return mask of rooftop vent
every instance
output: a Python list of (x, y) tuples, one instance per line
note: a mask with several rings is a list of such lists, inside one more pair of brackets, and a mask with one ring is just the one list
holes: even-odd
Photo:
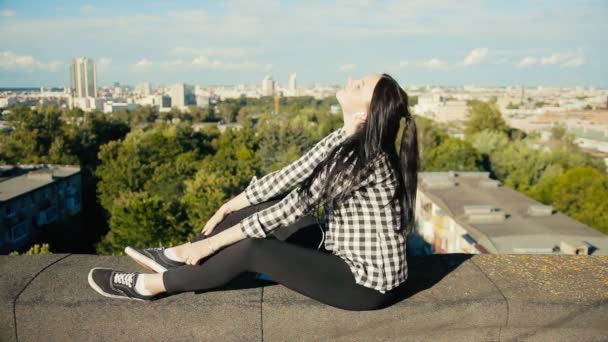
[(563, 254), (578, 255), (588, 255), (588, 247), (586, 244), (582, 243), (577, 244), (573, 242), (570, 242), (562, 240), (560, 243), (560, 249)]
[(456, 171), (458, 177), (467, 178), (489, 178), (489, 172), (487, 171)]
[(464, 208), (465, 215), (491, 213), (493, 209), (493, 205), (465, 205)]
[(434, 189), (453, 188), (456, 184), (456, 183), (452, 178), (444, 177), (430, 177), (428, 178), (424, 178), (423, 181), (424, 185), (429, 189)]
[(495, 208), (491, 205), (467, 205), (463, 207), (467, 218), (469, 223), (473, 224), (496, 223), (500, 223), (505, 221), (506, 217), (505, 213), (503, 210)]
[(502, 186), (501, 185), (500, 181), (491, 179), (483, 179), (478, 182), (478, 186), (484, 188), (496, 188), (500, 186)]
[(29, 179), (43, 181), (52, 181), (53, 179), (53, 172), (50, 170), (38, 170), (34, 171), (31, 171), (27, 173), (27, 178)]
[(533, 204), (528, 206), (528, 212), (527, 210), (528, 215), (538, 217), (542, 217), (551, 216), (553, 213), (553, 208), (551, 205)]

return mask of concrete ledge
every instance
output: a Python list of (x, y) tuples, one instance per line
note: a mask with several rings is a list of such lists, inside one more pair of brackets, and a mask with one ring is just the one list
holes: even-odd
[(356, 312), (334, 308), (306, 297), (282, 285), (252, 279), (251, 273), (245, 273), (223, 288), (205, 292), (182, 293), (152, 302), (140, 302), (102, 297), (90, 288), (87, 282), (87, 274), (91, 267), (99, 266), (131, 271), (146, 270), (126, 257), (118, 257), (72, 254), (0, 256), (0, 341), (165, 340), (223, 341), (228, 340), (304, 341), (447, 340), (451, 341), (550, 340), (602, 341), (608, 339), (608, 256), (532, 255), (479, 255), (451, 254), (409, 258), (410, 278), (400, 289), (396, 304), (381, 310)]

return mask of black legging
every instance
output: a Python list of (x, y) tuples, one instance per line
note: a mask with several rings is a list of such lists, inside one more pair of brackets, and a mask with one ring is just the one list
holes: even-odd
[[(356, 311), (380, 309), (388, 305), (392, 291), (383, 293), (356, 283), (353, 275), (347, 264), (339, 257), (324, 249), (316, 250), (317, 246), (307, 246), (279, 240), (272, 234), (263, 239), (249, 237), (223, 248), (204, 259), (197, 265), (185, 265), (170, 269), (163, 273), (163, 281), (168, 294), (188, 291), (205, 290), (220, 287), (244, 272), (257, 272), (268, 276), (275, 282), (283, 285), (299, 293), (326, 304), (339, 308)], [(244, 208), (229, 214), (217, 225), (209, 236), (212, 236), (234, 225), (253, 213), (277, 202), (277, 199)], [(190, 241), (193, 242), (206, 238), (202, 233)], [(295, 226), (309, 219), (311, 215), (293, 224)], [(277, 229), (287, 230), (293, 227), (283, 227)]]

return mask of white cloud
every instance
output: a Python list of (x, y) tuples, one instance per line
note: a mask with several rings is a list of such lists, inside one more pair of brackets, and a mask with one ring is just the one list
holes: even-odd
[(265, 64), (249, 61), (244, 61), (234, 62), (215, 59), (210, 59), (203, 55), (199, 55), (190, 60), (178, 59), (155, 62), (151, 61), (148, 59), (141, 59), (133, 65), (134, 69), (139, 70), (146, 70), (155, 65), (164, 70), (176, 70), (203, 69), (213, 70), (236, 71), (268, 71), (272, 70), (272, 64)]
[(218, 60), (211, 60), (204, 55), (200, 55), (192, 60), (191, 64), (193, 67), (206, 69), (221, 70), (226, 70), (257, 71), (268, 71), (273, 67), (269, 64), (264, 65), (254, 62), (249, 61), (237, 62), (229, 62)]
[(145, 59), (141, 59), (134, 64), (134, 68), (139, 69), (141, 70), (150, 68), (153, 64), (150, 60), (143, 58)]
[(410, 61), (404, 60), (399, 62), (399, 66), (400, 68), (410, 66), (412, 63)]
[(340, 65), (339, 68), (340, 71), (346, 71), (354, 69), (357, 66), (354, 64), (343, 64), (345, 65)]
[(63, 62), (57, 60), (45, 62), (38, 60), (30, 55), (21, 55), (15, 54), (11, 51), (0, 51), (0, 68), (3, 69), (13, 71), (27, 71), (29, 72), (39, 70), (53, 72), (61, 70), (64, 64)]
[(90, 4), (85, 4), (80, 7), (80, 10), (84, 13), (90, 13), (94, 11), (95, 11), (96, 7)]
[(527, 56), (529, 57), (526, 57), (522, 58), (518, 64), (519, 66), (523, 67), (531, 65), (538, 64), (539, 60), (538, 58)]
[(107, 70), (107, 69), (111, 63), (111, 59), (106, 57), (100, 57), (96, 62), (96, 67), (98, 71), (102, 71)]
[(579, 57), (575, 57), (566, 61), (561, 64), (562, 67), (577, 67), (583, 65), (585, 62), (585, 58), (582, 56), (577, 56)]
[(5, 10), (0, 10), (0, 17), (12, 17), (16, 16), (16, 12), (15, 10), (7, 9), (3, 9)]
[(477, 48), (470, 51), (465, 58), (463, 62), (464, 65), (469, 65), (478, 64), (484, 61), (488, 55), (489, 49), (484, 47), (485, 48)]
[(429, 68), (436, 69), (442, 68), (447, 66), (447, 63), (437, 58), (433, 58), (431, 59), (430, 59), (421, 63), (421, 67), (422, 66)]
[(558, 65), (561, 67), (579, 67), (585, 63), (585, 59), (582, 53), (578, 52), (567, 52), (565, 53), (553, 53), (549, 55), (545, 56), (527, 56), (522, 58), (517, 64), (518, 67), (527, 67), (537, 65)]
[(479, 64), (485, 61), (490, 53), (490, 49), (483, 47), (470, 50), (462, 61), (454, 62), (450, 62), (434, 57), (427, 60), (409, 61), (411, 60), (403, 60), (399, 62), (399, 68), (414, 66), (422, 67), (432, 69), (447, 69), (459, 67), (464, 67)]
[(239, 57), (250, 56), (255, 54), (259, 54), (261, 50), (257, 48), (224, 47), (213, 47), (197, 48), (178, 46), (170, 50), (169, 54), (174, 55), (194, 55), (196, 56), (200, 55), (211, 56), (234, 57)]

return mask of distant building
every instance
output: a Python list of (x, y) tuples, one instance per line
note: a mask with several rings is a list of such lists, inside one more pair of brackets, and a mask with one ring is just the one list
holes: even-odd
[(271, 77), (267, 75), (263, 80), (262, 83), (262, 96), (270, 96), (274, 95), (275, 91), (275, 82)]
[(6, 108), (13, 105), (17, 102), (15, 98), (13, 97), (8, 97), (4, 98), (0, 98), (0, 108)]
[(28, 245), (39, 229), (43, 229), (45, 225), (61, 222), (72, 216), (79, 214), (81, 210), (82, 197), (80, 167), (76, 166), (34, 165), (21, 165), (17, 166), (3, 165), (0, 169), (0, 254), (4, 254)]
[(97, 97), (97, 82), (96, 67), (92, 59), (84, 57), (73, 58), (71, 66), (71, 85), (74, 97)]
[(169, 95), (171, 99), (171, 107), (176, 107), (181, 110), (191, 105), (196, 105), (196, 101), (195, 90), (194, 86), (182, 83), (178, 83), (171, 86), (169, 90)]
[(179, 83), (171, 86), (170, 90), (170, 94), (172, 106), (177, 107), (181, 109), (185, 106), (185, 86), (183, 83)]
[(142, 96), (147, 96), (151, 95), (152, 92), (150, 83), (148, 82), (144, 82), (139, 86), (139, 90)]
[(289, 89), (289, 94), (292, 96), (297, 96), (297, 90), (296, 73), (293, 73), (289, 75), (289, 85), (288, 83)]
[(79, 98), (72, 98), (70, 102), (70, 106), (79, 108), (86, 112), (88, 112), (96, 109), (103, 110), (104, 106), (104, 98), (82, 97)]
[(417, 234), (433, 247), (434, 253), (456, 253), (527, 254), (581, 254), (608, 255), (608, 236), (594, 229), (524, 195), (489, 178), (489, 172), (420, 172), (416, 202)]
[(128, 110), (132, 110), (136, 109), (136, 104), (132, 103), (118, 102), (108, 101), (104, 103), (103, 110), (104, 113), (111, 113), (119, 111), (124, 109)]

